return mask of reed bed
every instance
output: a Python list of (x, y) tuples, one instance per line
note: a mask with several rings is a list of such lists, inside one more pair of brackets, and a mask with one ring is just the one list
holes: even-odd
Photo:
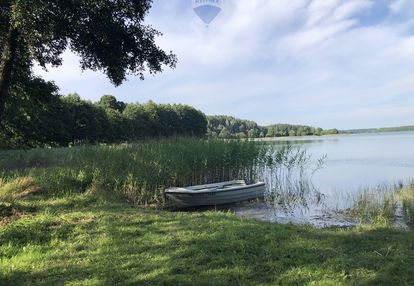
[(324, 197), (313, 185), (312, 180), (314, 173), (321, 168), (322, 168), (325, 162), (326, 156), (320, 158), (315, 160), (308, 154), (306, 150), (296, 146), (290, 145), (279, 146), (275, 145), (265, 149), (266, 153), (266, 163), (262, 164), (263, 168), (262, 172), (267, 188), (265, 195), (265, 200), (268, 206), (272, 208), (276, 213), (280, 211), (286, 214), (291, 213), (296, 209), (307, 210), (310, 204), (324, 204)]
[(348, 210), (351, 215), (359, 220), (360, 223), (371, 223), (383, 225), (389, 225), (393, 223), (397, 206), (397, 201), (395, 198), (395, 187), (387, 185), (379, 185), (374, 188), (365, 188), (360, 191), (354, 198), (353, 206)]
[(411, 181), (398, 192), (398, 197), (400, 201), (401, 202), (403, 215), (405, 219), (405, 223), (412, 228), (414, 228), (414, 181)]
[(52, 196), (63, 196), (75, 193), (95, 194), (101, 196), (118, 196), (123, 197), (134, 204), (143, 204), (164, 203), (164, 197), (163, 192), (165, 188), (177, 186), (186, 186), (238, 179), (245, 179), (248, 183), (260, 179), (260, 166), (266, 162), (265, 157), (268, 153), (264, 151), (265, 146), (248, 141), (226, 140), (207, 140), (195, 138), (169, 138), (171, 139), (148, 140), (133, 144), (127, 144), (108, 146), (92, 146), (69, 148), (43, 149), (34, 149), (26, 151), (0, 151), (0, 176), (2, 183), (0, 187), (0, 193), (6, 193), (6, 186), (8, 197), (11, 193), (24, 192), (20, 187), (15, 187), (15, 191), (10, 190), (11, 186), (20, 186), (19, 181), (23, 177), (31, 179), (43, 195)]
[(360, 190), (357, 195), (349, 196), (350, 206), (346, 211), (347, 214), (354, 218), (358, 219), (360, 223), (386, 225), (393, 225), (397, 227), (414, 227), (414, 182), (403, 183), (402, 181), (396, 184), (384, 184), (373, 187), (368, 187)]

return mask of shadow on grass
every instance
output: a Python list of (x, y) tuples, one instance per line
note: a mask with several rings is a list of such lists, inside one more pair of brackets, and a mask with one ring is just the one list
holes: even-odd
[[(25, 257), (20, 244), (13, 257), (3, 257), (3, 265), (15, 263), (15, 267), (2, 272), (0, 278), (8, 285), (59, 285), (65, 283), (88, 285), (300, 285), (313, 282), (323, 285), (414, 285), (414, 233), (387, 229), (353, 229), (349, 230), (331, 229), (318, 229), (237, 219), (231, 214), (213, 212), (193, 213), (174, 213), (117, 207), (103, 207), (92, 208), (93, 223), (66, 229), (64, 235), (56, 233), (56, 229), (48, 225), (40, 227), (43, 233), (51, 232), (46, 241), (38, 240), (36, 231), (31, 233), (31, 239), (23, 241), (27, 245), (39, 245), (41, 256)], [(0, 235), (3, 245), (17, 245), (13, 238), (4, 234), (4, 228)], [(74, 214), (66, 214), (73, 219)]]

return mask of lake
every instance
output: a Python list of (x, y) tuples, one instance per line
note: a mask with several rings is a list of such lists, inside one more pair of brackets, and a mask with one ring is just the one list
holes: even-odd
[(352, 224), (352, 222), (332, 214), (332, 210), (339, 210), (348, 207), (352, 197), (365, 189), (377, 187), (381, 185), (388, 186), (401, 182), (406, 182), (414, 178), (414, 132), (395, 132), (391, 133), (380, 133), (318, 137), (282, 138), (276, 138), (270, 141), (273, 144), (291, 144), (306, 149), (314, 160), (326, 155), (325, 166), (316, 172), (312, 178), (313, 185), (324, 197), (323, 202), (311, 202), (306, 206), (297, 206), (288, 212), (277, 209), (264, 203), (242, 204), (234, 208), (235, 213), (240, 216), (280, 222), (309, 223), (319, 226), (340, 225)]

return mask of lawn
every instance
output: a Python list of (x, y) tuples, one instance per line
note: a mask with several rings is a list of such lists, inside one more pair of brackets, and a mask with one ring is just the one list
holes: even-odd
[[(260, 163), (271, 165), (287, 162), (297, 162), (298, 156), (287, 149), (268, 153), (263, 146), (241, 141), (209, 141), (177, 138), (165, 140), (142, 142), (138, 144), (58, 149), (36, 149), (25, 151), (0, 151), (0, 285), (227, 285), (414, 285), (414, 232), (398, 230), (379, 224), (348, 229), (317, 229), (310, 226), (283, 225), (238, 218), (230, 212), (209, 211), (197, 212), (172, 212), (164, 209), (162, 191), (166, 186), (191, 184), (208, 180), (221, 180), (240, 177), (253, 179), (257, 175), (253, 167)], [(402, 192), (404, 211), (412, 217), (412, 188)]]
[(282, 225), (237, 218), (233, 213), (211, 211), (203, 212), (173, 212), (136, 207), (120, 202), (114, 203), (85, 194), (74, 195), (62, 198), (47, 198), (37, 194), (16, 200), (12, 206), (1, 205), (3, 216), (0, 223), (0, 285), (414, 285), (414, 233), (379, 227), (359, 227), (351, 229), (317, 229), (307, 226)]

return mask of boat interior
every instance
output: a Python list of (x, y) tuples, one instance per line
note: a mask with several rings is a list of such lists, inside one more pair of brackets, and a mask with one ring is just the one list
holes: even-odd
[(214, 184), (200, 185), (195, 186), (187, 187), (184, 189), (197, 190), (202, 190), (213, 189), (211, 190), (218, 189), (226, 189), (235, 187), (246, 186), (246, 182), (243, 180), (233, 180), (235, 181), (223, 182)]

